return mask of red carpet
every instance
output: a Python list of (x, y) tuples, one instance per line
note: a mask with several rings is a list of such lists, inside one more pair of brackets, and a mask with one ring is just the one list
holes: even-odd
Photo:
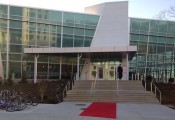
[(112, 103), (100, 102), (95, 102), (93, 103), (81, 113), (80, 112), (80, 116), (84, 116), (99, 117), (108, 118), (112, 118), (116, 119), (116, 103)]

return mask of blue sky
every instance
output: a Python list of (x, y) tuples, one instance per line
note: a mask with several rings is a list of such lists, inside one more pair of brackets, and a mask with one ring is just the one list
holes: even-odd
[(175, 7), (175, 0), (0, 0), (0, 4), (6, 4), (24, 6), (41, 8), (45, 8), (59, 10), (67, 11), (82, 12), (84, 11), (84, 8), (92, 5), (101, 3), (105, 2), (122, 1), (129, 1), (129, 17), (149, 18), (153, 18), (156, 15), (162, 10), (168, 9), (170, 7), (168, 6), (174, 5)]

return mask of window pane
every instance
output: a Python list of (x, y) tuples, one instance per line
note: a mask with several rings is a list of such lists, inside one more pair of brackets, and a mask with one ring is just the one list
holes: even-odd
[(138, 52), (141, 53), (146, 53), (147, 51), (147, 43), (145, 42), (140, 42), (138, 48)]
[(164, 37), (156, 37), (158, 38), (158, 42), (165, 43), (166, 43), (166, 38)]
[(141, 20), (140, 23), (140, 33), (143, 34), (148, 34), (149, 26), (149, 20)]
[(30, 8), (29, 12), (29, 16), (32, 18), (36, 18), (36, 9)]
[(7, 20), (1, 19), (0, 20), (0, 28), (3, 27), (7, 28)]
[(56, 24), (54, 23), (58, 24), (61, 24), (62, 18), (62, 12), (56, 11), (49, 11), (49, 19), (51, 23)]
[(0, 33), (0, 44), (5, 43), (6, 43), (7, 31), (7, 29), (5, 28), (1, 28)]
[(175, 28), (175, 23), (173, 22), (168, 22), (168, 28), (167, 33), (170, 34), (174, 34)]
[(29, 31), (29, 45), (36, 45), (36, 40), (37, 36), (36, 38), (36, 32), (34, 31)]
[(11, 20), (10, 23), (10, 28), (15, 28), (22, 29), (22, 22), (20, 21), (15, 21)]
[[(71, 25), (71, 26), (74, 25), (74, 13), (64, 12), (63, 15), (63, 19), (64, 25)], [(70, 23), (71, 24), (69, 24), (69, 23)]]
[(22, 46), (20, 45), (12, 45), (11, 43), (10, 48), (10, 52), (13, 53), (21, 53), (22, 49)]
[(19, 30), (15, 29), (17, 30), (11, 29), (10, 30), (10, 43), (14, 43), (21, 44), (22, 40), (21, 42), (22, 38), (22, 30)]
[(55, 47), (57, 46), (56, 37), (57, 34), (50, 34), (50, 46)]
[(73, 47), (73, 36), (69, 35), (63, 35), (63, 45), (61, 46), (66, 47)]
[(29, 25), (29, 30), (36, 31), (36, 23), (32, 22), (30, 22)]
[(9, 69), (10, 73), (10, 76), (12, 76), (12, 79), (17, 78), (21, 78), (21, 62), (9, 62), (10, 70)]
[(92, 37), (85, 37), (84, 47), (90, 47), (91, 41), (92, 41)]
[(157, 36), (149, 36), (149, 41), (152, 42), (157, 42)]
[(139, 30), (140, 28), (140, 20), (136, 19), (131, 19), (131, 29)]
[(96, 30), (91, 30), (85, 29), (85, 36), (92, 36), (93, 38), (95, 31)]
[(140, 41), (143, 41), (147, 42), (148, 40), (148, 36), (144, 35), (140, 35)]
[(50, 25), (50, 32), (52, 33), (56, 33), (57, 31), (57, 26), (55, 25)]
[(61, 47), (61, 34), (57, 34), (57, 47)]
[(156, 54), (156, 43), (149, 43), (148, 49), (148, 53), (151, 54)]
[(99, 20), (99, 16), (93, 15), (86, 15), (86, 19), (85, 24), (87, 24), (95, 26), (97, 25)]
[(10, 60), (19, 61), (21, 61), (21, 54), (10, 54), (9, 56)]
[(74, 36), (74, 47), (83, 47), (84, 45), (83, 46), (84, 41), (84, 37), (82, 36)]
[(15, 19), (22, 20), (22, 8), (20, 7), (10, 6), (10, 17), (11, 19)]
[(157, 33), (158, 31), (158, 25), (159, 27), (158, 22), (159, 21), (151, 20), (150, 23), (150, 34), (154, 34), (153, 35)]
[(175, 42), (175, 38), (171, 37), (173, 38), (170, 37), (168, 39), (167, 37), (167, 42), (166, 43), (170, 44), (174, 44)]
[(158, 53), (162, 54), (160, 53), (164, 54), (165, 50), (165, 44), (157, 44), (157, 53), (160, 54)]
[(79, 28), (75, 28), (75, 33), (73, 34), (80, 36), (84, 36), (84, 29)]
[(159, 33), (164, 34), (166, 34), (167, 30), (167, 22), (163, 21), (159, 21)]
[(78, 27), (84, 27), (85, 21), (85, 15), (83, 14), (75, 14), (75, 26)]
[(5, 18), (7, 18), (7, 6), (5, 5), (0, 5), (0, 17)]
[(133, 34), (130, 35), (130, 40), (133, 41), (138, 41), (139, 39), (139, 35)]
[(48, 46), (49, 44), (49, 33), (43, 32), (38, 32), (37, 39), (37, 45), (42, 46)]
[(73, 27), (63, 27), (63, 33), (66, 34), (73, 34), (73, 29), (74, 31)]

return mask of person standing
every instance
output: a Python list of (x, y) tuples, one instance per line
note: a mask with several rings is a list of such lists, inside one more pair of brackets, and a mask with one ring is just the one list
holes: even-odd
[(120, 64), (117, 69), (118, 75), (119, 80), (121, 80), (123, 75), (123, 69), (121, 65), (122, 64)]

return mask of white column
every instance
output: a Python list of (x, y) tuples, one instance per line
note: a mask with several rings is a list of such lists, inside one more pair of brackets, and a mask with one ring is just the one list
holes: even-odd
[(125, 53), (127, 54), (123, 56), (122, 59), (123, 75), (122, 80), (129, 80), (129, 71), (128, 58), (128, 53)]
[(76, 80), (79, 80), (79, 60), (80, 58), (78, 53), (77, 56), (77, 69)]
[(2, 60), (1, 49), (0, 50), (0, 81), (4, 79), (4, 75), (3, 66)]
[(34, 83), (37, 83), (37, 60), (39, 56), (39, 55), (36, 56), (35, 54), (34, 63)]
[(128, 52), (126, 55), (126, 70), (127, 68), (126, 73), (126, 80), (129, 80), (129, 67), (128, 56)]
[(59, 79), (61, 79), (62, 71), (62, 57), (60, 57), (60, 68)]
[(78, 54), (77, 55), (77, 69), (76, 80), (79, 80), (80, 76), (79, 70), (80, 58), (83, 56)]
[(9, 35), (10, 37), (9, 30), (9, 25), (10, 27), (9, 22), (9, 20), (10, 16), (9, 18), (10, 12), (9, 13), (10, 9), (10, 6), (8, 6), (8, 14), (7, 27), (7, 31), (6, 44), (7, 47), (5, 48), (7, 49), (6, 56), (6, 76), (5, 76), (7, 80), (9, 77), (9, 50), (10, 52), (9, 44), (10, 39)]

